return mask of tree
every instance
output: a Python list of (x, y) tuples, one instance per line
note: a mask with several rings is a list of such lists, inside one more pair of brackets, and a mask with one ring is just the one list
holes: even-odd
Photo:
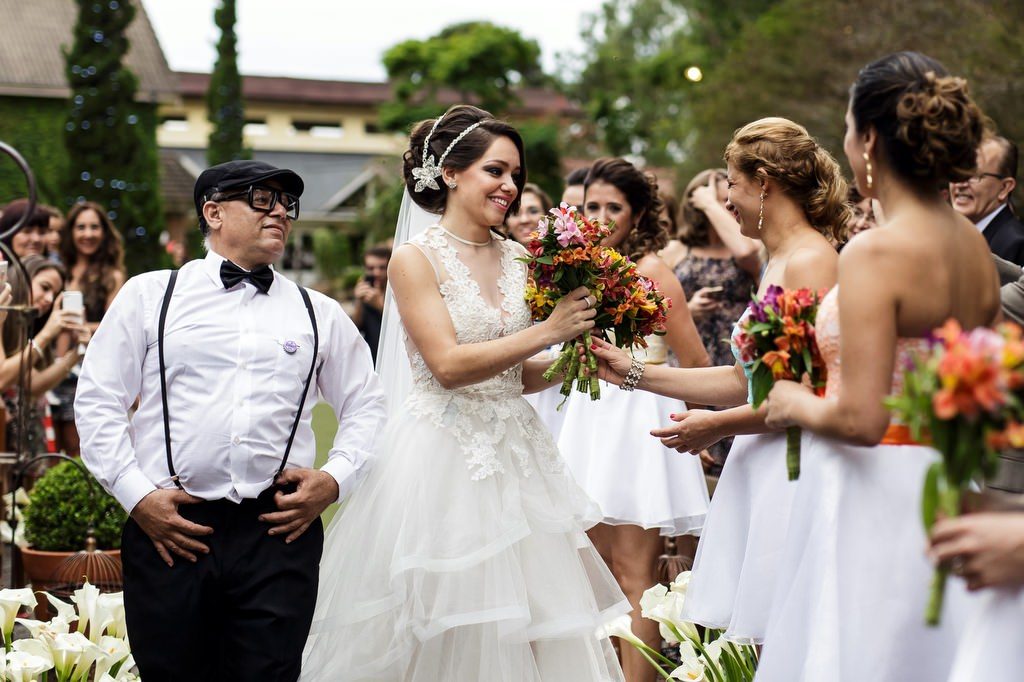
[[(665, 165), (678, 162), (686, 157), (688, 144), (694, 133), (690, 120), (691, 104), (704, 69), (727, 52), (733, 39), (743, 27), (778, 0), (640, 0), (627, 4), (608, 0), (599, 12), (587, 18), (582, 31), (584, 42), (591, 47), (584, 56), (582, 69), (575, 91), (595, 125), (604, 153), (641, 156), (650, 164)], [(592, 155), (600, 154), (602, 150), (591, 150)]]
[(158, 165), (155, 135), (156, 121), (155, 106), (135, 102), (138, 82), (134, 74), (122, 64), (129, 47), (126, 31), (137, 11), (130, 0), (111, 0), (102, 4), (89, 0), (78, 0), (79, 14), (73, 31), (74, 41), (72, 49), (65, 53), (66, 73), (72, 92), (71, 106), (64, 128), (64, 144), (67, 156), (65, 190), (68, 205), (76, 201), (91, 200), (100, 203), (125, 236), (127, 261), (130, 273), (156, 268), (162, 254), (157, 238), (163, 223), (158, 180)]
[(218, 55), (210, 81), (207, 97), (208, 119), (213, 125), (207, 150), (207, 160), (210, 166), (237, 159), (250, 158), (250, 152), (244, 148), (243, 130), (245, 123), (245, 116), (242, 92), (242, 82), (237, 63), (237, 42), (234, 30), (236, 19), (236, 0), (222, 0), (221, 6), (215, 11), (215, 22), (222, 32), (217, 47)]
[(397, 44), (386, 52), (383, 59), (389, 80), (394, 86), (395, 99), (381, 107), (380, 117), (382, 127), (405, 132), (413, 122), (436, 116), (439, 109), (443, 109), (441, 94), (445, 91), (455, 92), (462, 101), (478, 105), (499, 117), (519, 102), (515, 88), (524, 85), (539, 85), (546, 82), (539, 60), (540, 49), (536, 41), (525, 39), (516, 31), (486, 22), (468, 22), (447, 27), (437, 35), (425, 40), (410, 40)]

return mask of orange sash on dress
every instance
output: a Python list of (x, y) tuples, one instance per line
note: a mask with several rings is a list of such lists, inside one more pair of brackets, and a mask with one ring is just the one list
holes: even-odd
[(916, 445), (926, 445), (924, 443), (914, 440), (909, 427), (903, 424), (895, 423), (891, 423), (888, 427), (880, 443), (882, 445), (905, 445), (909, 446)]

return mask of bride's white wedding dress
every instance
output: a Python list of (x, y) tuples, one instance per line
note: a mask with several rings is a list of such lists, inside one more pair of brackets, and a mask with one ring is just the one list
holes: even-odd
[[(335, 519), (325, 542), (317, 604), (303, 663), (302, 680), (390, 680), (408, 682), (559, 682), (623, 680), (609, 640), (594, 635), (599, 625), (629, 610), (629, 604), (583, 531), (601, 519), (601, 513), (570, 477), (547, 430), (522, 395), (521, 365), (480, 383), (450, 391), (438, 383), (415, 348), (408, 346), (414, 384), (402, 411), (387, 427), (375, 467)], [(525, 265), (515, 260), (526, 252), (511, 240), (491, 244), (501, 252), (500, 271), (478, 281), (496, 282), (500, 308), (486, 302), (477, 280), (459, 256), (468, 252), (437, 226), (410, 240), (430, 260), (460, 344), (481, 342), (516, 333), (532, 324), (524, 297)]]

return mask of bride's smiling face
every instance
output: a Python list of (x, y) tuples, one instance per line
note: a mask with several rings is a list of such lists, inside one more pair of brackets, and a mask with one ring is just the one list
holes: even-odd
[(461, 170), (444, 170), (445, 182), (455, 180), (456, 190), (449, 190), (446, 212), (455, 210), (476, 224), (490, 226), (500, 226), (504, 221), (509, 207), (518, 195), (517, 180), (522, 172), (520, 155), (514, 143), (507, 137), (501, 136), (495, 138), (483, 155), (469, 167)]

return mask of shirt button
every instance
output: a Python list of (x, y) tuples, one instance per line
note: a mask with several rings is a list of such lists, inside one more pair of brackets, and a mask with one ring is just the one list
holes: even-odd
[(236, 446), (240, 444), (240, 437), (236, 436), (232, 438), (232, 444)]

